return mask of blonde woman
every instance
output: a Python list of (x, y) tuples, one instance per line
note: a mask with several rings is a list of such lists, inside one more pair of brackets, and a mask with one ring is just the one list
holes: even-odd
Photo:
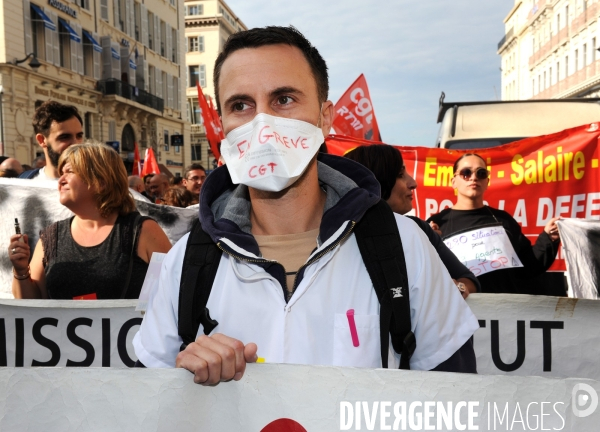
[(138, 298), (152, 252), (168, 252), (171, 246), (167, 236), (154, 220), (140, 216), (129, 193), (126, 170), (120, 157), (113, 149), (98, 142), (88, 141), (86, 143), (70, 146), (60, 157), (58, 169), (61, 176), (58, 181), (59, 201), (74, 213), (74, 217), (54, 223), (41, 232), (30, 263), (30, 248), (27, 235), (16, 235), (11, 237), (9, 252), (14, 274), (12, 289), (15, 298), (44, 299), (105, 299)]

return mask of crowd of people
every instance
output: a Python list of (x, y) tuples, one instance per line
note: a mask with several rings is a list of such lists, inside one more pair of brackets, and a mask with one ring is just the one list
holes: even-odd
[[(409, 216), (416, 182), (406, 170), (400, 152), (387, 145), (357, 147), (343, 158), (326, 154), (322, 146), (332, 124), (335, 109), (328, 99), (328, 67), (316, 48), (293, 27), (265, 27), (237, 33), (229, 38), (216, 62), (214, 77), (216, 100), (226, 137), (220, 145), (224, 164), (209, 175), (199, 163), (189, 166), (182, 177), (170, 178), (163, 173), (128, 177), (122, 160), (114, 150), (96, 141), (83, 141), (82, 120), (74, 107), (50, 101), (39, 107), (33, 121), (37, 141), (44, 153), (45, 166), (22, 167), (13, 159), (3, 160), (0, 170), (29, 179), (57, 180), (60, 202), (75, 214), (42, 230), (38, 245), (29, 245), (27, 233), (12, 236), (8, 249), (14, 275), (12, 288), (15, 298), (136, 298), (153, 251), (166, 253), (157, 290), (133, 343), (140, 367), (186, 367), (198, 383), (209, 384), (242, 378), (246, 363), (262, 358), (269, 362), (376, 367), (392, 367), (476, 373), (472, 336), (480, 325), (464, 300), (470, 293), (521, 293), (529, 278), (546, 271), (555, 258), (559, 241), (555, 218), (549, 222), (533, 247), (509, 214), (482, 204), (489, 174), (485, 161), (476, 154), (465, 154), (455, 162), (452, 185), (457, 192), (457, 204), (425, 221)], [(470, 228), (492, 225), (504, 229), (509, 244), (522, 262), (523, 267), (499, 270), (476, 277), (446, 246), (441, 239)], [(199, 218), (192, 230), (172, 247), (158, 223), (137, 213), (129, 188), (158, 204), (181, 207), (198, 204)]]

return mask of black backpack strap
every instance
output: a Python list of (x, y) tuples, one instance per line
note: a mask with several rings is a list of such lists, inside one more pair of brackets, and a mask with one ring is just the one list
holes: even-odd
[(178, 332), (183, 341), (180, 350), (184, 350), (188, 344), (195, 341), (200, 324), (202, 324), (204, 332), (207, 336), (219, 323), (212, 319), (206, 306), (218, 268), (222, 252), (216, 245), (211, 238), (202, 228), (200, 223), (197, 219), (193, 225), (187, 242), (183, 264), (180, 284), (178, 322)]
[(380, 332), (382, 367), (388, 368), (389, 333), (391, 334), (392, 344), (396, 352), (401, 353), (400, 369), (410, 369), (410, 359), (416, 348), (416, 340), (411, 328), (410, 303), (408, 279), (404, 253), (398, 228), (393, 212), (384, 200), (380, 200), (377, 204), (368, 210), (355, 228), (355, 235), (362, 258), (369, 274), (380, 302)]

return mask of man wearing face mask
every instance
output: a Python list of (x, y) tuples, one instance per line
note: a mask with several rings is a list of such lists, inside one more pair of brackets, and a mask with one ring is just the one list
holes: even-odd
[[(400, 233), (408, 271), (408, 286), (390, 289), (389, 298), (410, 294), (411, 327), (417, 340), (415, 352), (402, 360), (397, 352), (380, 347), (380, 303), (358, 247), (355, 230), (366, 213), (380, 204), (379, 184), (367, 169), (347, 159), (317, 153), (332, 125), (334, 106), (328, 99), (327, 66), (317, 50), (293, 27), (267, 27), (236, 33), (229, 38), (215, 64), (214, 80), (217, 104), (226, 136), (220, 148), (226, 164), (212, 172), (203, 184), (200, 196), (200, 224), (204, 237), (197, 241), (197, 226), (175, 245), (164, 261), (158, 288), (133, 343), (140, 364), (149, 367), (183, 367), (194, 373), (194, 382), (208, 384), (241, 379), (247, 362), (287, 363), (365, 367), (397, 367), (404, 362), (413, 369), (475, 372), (475, 358), (470, 339), (479, 325), (421, 230), (401, 215), (392, 216)], [(203, 296), (205, 307), (189, 321), (184, 313)], [(188, 341), (181, 336), (196, 317), (201, 323)]]

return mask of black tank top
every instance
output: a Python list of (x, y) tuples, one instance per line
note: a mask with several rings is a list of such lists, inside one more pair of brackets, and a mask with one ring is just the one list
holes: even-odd
[[(98, 299), (120, 299), (127, 275), (132, 247), (134, 247), (133, 264), (129, 285), (124, 298), (138, 299), (148, 266), (137, 254), (137, 244), (132, 246), (136, 211), (127, 215), (118, 217), (108, 237), (98, 245), (87, 248), (76, 243), (71, 234), (71, 224), (74, 217), (54, 223), (40, 232), (44, 253), (43, 263), (45, 268), (46, 288), (50, 299), (72, 299), (76, 297), (95, 293)], [(140, 217), (138, 226), (141, 231), (141, 224), (148, 217)]]

